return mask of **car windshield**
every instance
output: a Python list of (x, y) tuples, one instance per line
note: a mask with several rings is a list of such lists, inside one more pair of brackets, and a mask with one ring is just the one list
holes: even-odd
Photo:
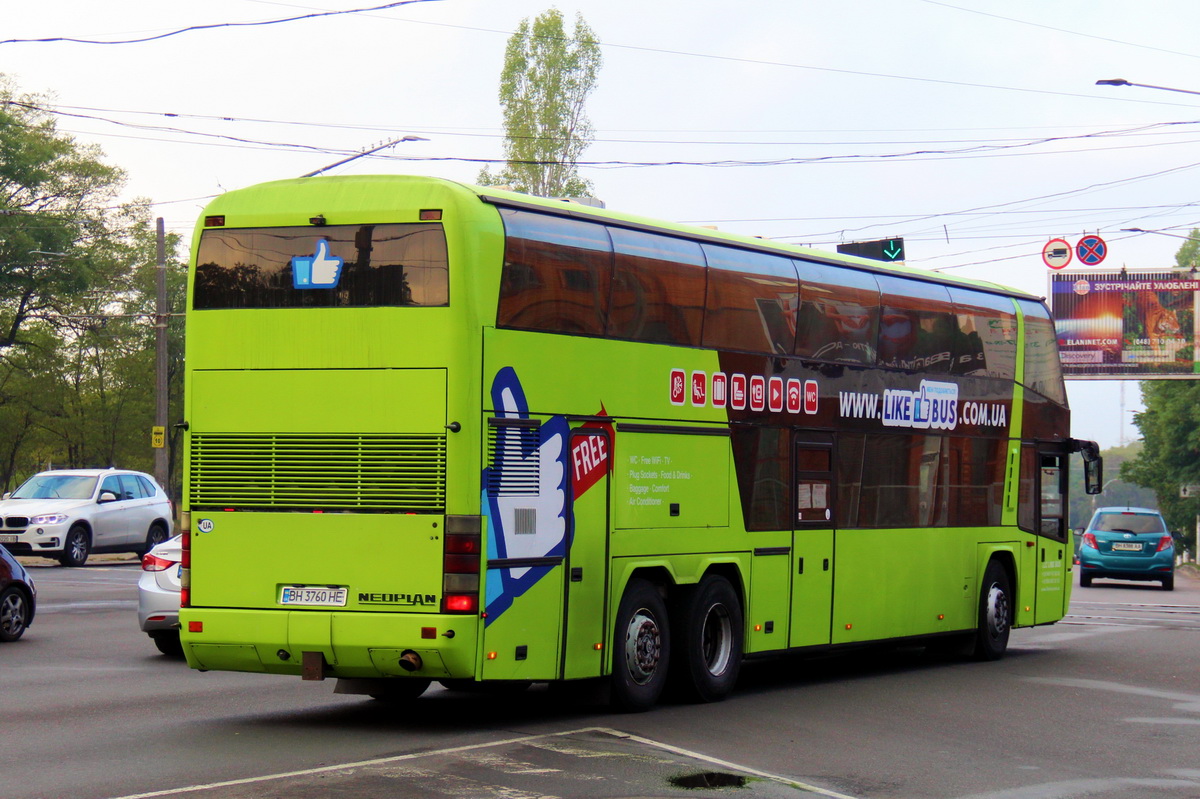
[(1162, 533), (1166, 532), (1165, 526), (1161, 517), (1157, 514), (1123, 512), (1121, 513), (1106, 513), (1099, 515), (1092, 525), (1092, 530), (1105, 532), (1116, 531), (1135, 533)]
[(71, 475), (36, 475), (24, 483), (12, 493), (11, 498), (16, 499), (87, 499), (92, 496), (97, 478), (93, 476)]

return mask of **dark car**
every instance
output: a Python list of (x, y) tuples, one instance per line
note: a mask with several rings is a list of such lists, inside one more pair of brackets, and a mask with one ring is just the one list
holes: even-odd
[(1126, 580), (1151, 580), (1160, 582), (1164, 590), (1172, 590), (1174, 586), (1174, 568), (1175, 554), (1174, 541), (1161, 514), (1153, 509), (1130, 507), (1105, 507), (1097, 510), (1081, 538), (1079, 551), (1080, 587), (1090, 587), (1094, 578), (1112, 578)]
[(17, 641), (33, 621), (36, 604), (36, 589), (32, 579), (26, 570), (4, 547), (0, 545), (0, 641), (5, 642)]

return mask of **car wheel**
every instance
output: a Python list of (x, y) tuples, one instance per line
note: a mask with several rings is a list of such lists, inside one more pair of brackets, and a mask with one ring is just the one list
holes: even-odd
[(171, 657), (182, 657), (183, 651), (178, 630), (159, 630), (149, 633), (149, 635), (159, 651), (164, 655)]
[(979, 660), (999, 660), (1006, 651), (1012, 620), (1011, 589), (1007, 572), (997, 560), (993, 559), (989, 563), (985, 571), (980, 595), (974, 657)]
[(739, 597), (727, 579), (719, 576), (711, 576), (703, 579), (699, 585), (681, 590), (672, 620), (674, 635), (672, 665), (678, 676), (670, 682), (678, 685), (684, 698), (705, 702), (720, 701), (731, 692), (737, 680), (742, 658), (743, 630), (743, 615)]
[(402, 678), (388, 681), (387, 687), (370, 694), (371, 698), (377, 701), (390, 704), (403, 703), (415, 700), (422, 695), (431, 684), (431, 679), (418, 679)]
[(141, 558), (156, 546), (168, 540), (169, 536), (168, 531), (162, 523), (156, 521), (150, 526), (145, 543), (144, 548), (138, 550), (137, 555)]
[(90, 553), (90, 536), (86, 528), (81, 525), (76, 525), (69, 530), (64, 545), (63, 551), (59, 558), (61, 565), (69, 567), (79, 567), (85, 564)]
[(645, 579), (633, 578), (628, 584), (620, 602), (615, 626), (611, 683), (612, 704), (621, 710), (636, 712), (650, 709), (658, 700), (666, 682), (669, 665), (670, 635), (666, 606), (656, 587)]
[(1163, 577), (1161, 583), (1163, 591), (1172, 591), (1174, 587), (1174, 577), (1173, 573)]
[(18, 640), (28, 627), (30, 616), (30, 607), (28, 599), (22, 591), (14, 587), (9, 587), (0, 596), (0, 641), (9, 642)]
[(1081, 572), (1080, 577), (1080, 587), (1090, 587), (1092, 584), (1092, 575)]

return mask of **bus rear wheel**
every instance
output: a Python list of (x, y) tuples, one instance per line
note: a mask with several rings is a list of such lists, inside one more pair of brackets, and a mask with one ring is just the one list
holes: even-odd
[(989, 661), (998, 660), (1005, 654), (1012, 622), (1012, 597), (1010, 581), (1007, 571), (998, 560), (991, 560), (986, 568), (980, 595), (974, 654), (975, 659)]
[(682, 589), (675, 605), (676, 613), (673, 626), (676, 634), (672, 661), (678, 676), (677, 683), (682, 697), (693, 701), (710, 702), (723, 700), (734, 689), (740, 669), (743, 651), (743, 616), (739, 596), (725, 577), (709, 575), (696, 586)]
[(403, 704), (414, 700), (421, 696), (431, 684), (430, 679), (405, 678), (386, 680), (386, 685), (378, 687), (369, 694), (372, 699), (387, 704)]
[(635, 577), (627, 585), (619, 605), (614, 632), (613, 663), (611, 679), (611, 697), (613, 705), (623, 711), (638, 712), (650, 709), (658, 700), (666, 682), (669, 665), (670, 635), (666, 606), (656, 587), (651, 582)]

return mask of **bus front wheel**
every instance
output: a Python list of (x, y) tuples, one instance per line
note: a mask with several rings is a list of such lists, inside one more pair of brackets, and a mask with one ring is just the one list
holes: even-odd
[(669, 665), (670, 635), (666, 606), (656, 587), (645, 579), (635, 578), (628, 583), (619, 605), (614, 632), (613, 665), (611, 680), (612, 704), (623, 711), (638, 712), (650, 709), (657, 702), (665, 684)]
[(978, 617), (974, 655), (976, 659), (990, 661), (1000, 659), (1006, 651), (1012, 620), (1012, 597), (1011, 586), (1007, 570), (996, 560), (991, 560), (986, 568), (980, 594)]
[(695, 701), (710, 702), (723, 700), (733, 689), (739, 674), (743, 651), (743, 615), (738, 594), (726, 578), (715, 575), (706, 576), (697, 586), (682, 589), (677, 603), (673, 627), (675, 634), (673, 665), (679, 676), (679, 687), (685, 698)]

